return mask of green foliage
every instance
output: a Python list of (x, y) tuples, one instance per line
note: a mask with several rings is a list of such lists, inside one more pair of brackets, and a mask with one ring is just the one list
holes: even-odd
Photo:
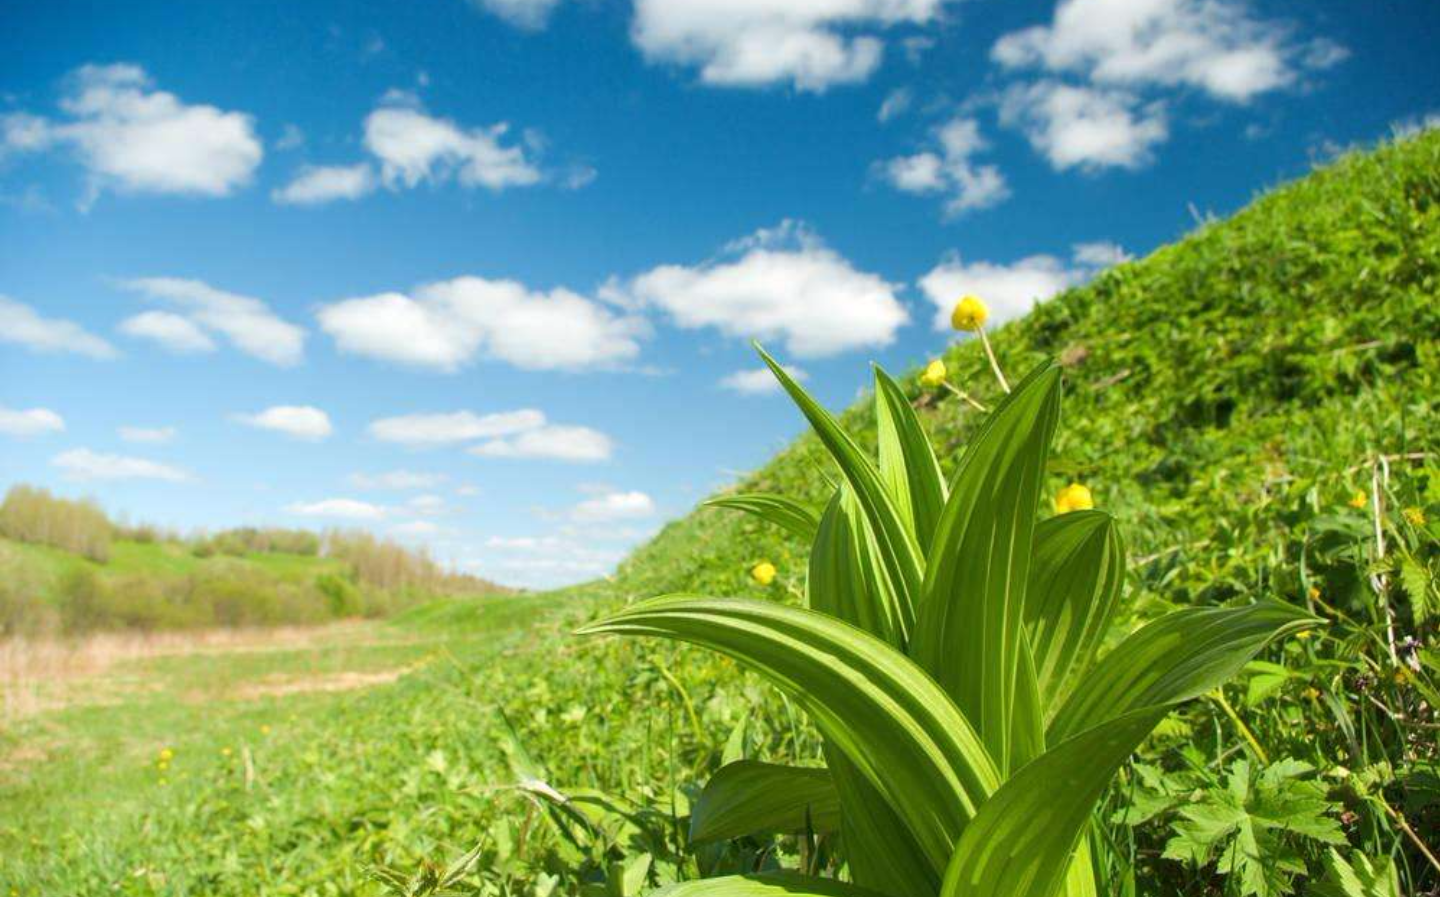
[(17, 484), (10, 488), (0, 506), (0, 537), (59, 548), (102, 563), (109, 559), (113, 525), (94, 502), (61, 500), (45, 490)]

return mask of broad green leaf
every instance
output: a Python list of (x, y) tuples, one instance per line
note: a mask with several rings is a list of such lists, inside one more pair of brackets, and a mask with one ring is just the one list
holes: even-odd
[(1022, 628), (1015, 697), (1015, 710), (1012, 716), (1011, 743), (1011, 768), (1017, 768), (1041, 755), (1045, 748), (1045, 714), (1038, 687), (1037, 676), (1027, 634)]
[(1281, 636), (1322, 622), (1300, 609), (1271, 600), (1237, 608), (1194, 608), (1173, 612), (1139, 629), (1110, 651), (1081, 679), (1048, 728), (1047, 741), (1052, 744), (1130, 710), (1160, 704), (1173, 704), (1203, 694), (1237, 674), (1267, 643)]
[(840, 821), (839, 797), (830, 773), (824, 769), (793, 767), (748, 760), (742, 760), (725, 765), (709, 779), (692, 809), (690, 819), (690, 840), (696, 843), (734, 838), (754, 833), (789, 834), (810, 831), (821, 833), (838, 831)]
[(820, 405), (757, 343), (757, 351), (802, 412), (852, 488), (871, 526), (880, 554), (899, 600), (902, 613), (902, 631), (907, 636), (914, 622), (915, 606), (923, 582), (922, 555), (911, 529), (904, 523), (874, 463), (855, 443), (830, 413)]
[(1077, 678), (1089, 670), (1107, 632), (1121, 593), (1124, 575), (1124, 550), (1117, 527), (1110, 515), (1097, 511), (1078, 511), (1050, 518), (1036, 525), (1031, 570), (1026, 596), (1025, 613), (1041, 696), (1049, 717), (1057, 710)]
[(1093, 809), (1117, 770), (1169, 709), (1162, 706), (1132, 710), (1057, 745), (1034, 761), (1019, 769), (981, 808), (962, 836), (944, 878), (940, 897), (1052, 897), (1065, 879)]
[(805, 504), (781, 495), (762, 493), (746, 493), (720, 496), (706, 500), (704, 506), (738, 510), (753, 515), (788, 531), (807, 542), (813, 541), (818, 523), (818, 516), (814, 510)]
[(1052, 362), (1037, 367), (1004, 399), (969, 444), (956, 475), (930, 552), (925, 585), (909, 653), (938, 681), (980, 733), (1003, 775), (1009, 768), (1021, 655), (1020, 647), (1036, 509), (1048, 448), (1059, 414), (1060, 370)]
[(922, 552), (930, 545), (945, 502), (944, 479), (929, 440), (904, 392), (888, 374), (877, 366), (875, 370), (875, 404), (880, 474), (904, 520), (909, 522)]
[(844, 850), (852, 880), (857, 884), (903, 897), (930, 897), (938, 891), (941, 872), (933, 868), (904, 823), (887, 802), (883, 794), (840, 752), (826, 745), (825, 758), (841, 800), (841, 828)]
[(895, 809), (935, 870), (944, 869), (958, 836), (983, 800), (999, 785), (998, 772), (972, 727), (944, 693), (914, 662), (881, 640), (825, 614), (753, 599), (715, 599), (680, 595), (648, 600), (582, 628), (580, 632), (659, 636), (689, 642), (726, 654), (787, 692), (810, 715), (831, 746), (845, 755)]
[(904, 649), (901, 602), (885, 569), (873, 532), (848, 484), (841, 484), (821, 519), (810, 555), (807, 591), (810, 607), (854, 625), (900, 649)]
[(1401, 897), (1399, 877), (1393, 861), (1390, 857), (1372, 859), (1358, 852), (1354, 854), (1354, 863), (1348, 861), (1332, 846), (1325, 857), (1326, 877), (1322, 882), (1311, 884), (1306, 892), (1317, 897)]
[(782, 872), (778, 873), (723, 877), (678, 883), (667, 886), (652, 893), (651, 897), (884, 897), (884, 893), (835, 880)]

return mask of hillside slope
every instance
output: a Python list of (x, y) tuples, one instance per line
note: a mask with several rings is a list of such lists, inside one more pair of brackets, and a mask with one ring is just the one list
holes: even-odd
[[(1266, 195), (1239, 213), (1068, 291), (990, 336), (1012, 379), (1046, 357), (1059, 357), (1066, 368), (1066, 396), (1052, 464), (1052, 491), (1073, 478), (1091, 486), (1098, 504), (1121, 519), (1145, 595), (1175, 602), (1218, 601), (1258, 586), (1297, 600), (1303, 590), (1283, 560), (1295, 561), (1302, 536), (1293, 525), (1368, 488), (1372, 456), (1434, 453), (1440, 432), (1440, 166), (1440, 130), (1346, 158)], [(724, 594), (753, 589), (745, 573), (759, 558), (768, 558), (797, 586), (804, 578), (802, 546), (735, 512), (702, 508), (671, 524), (621, 566), (614, 583), (626, 595), (688, 590)], [(820, 501), (827, 491), (819, 444), (808, 434), (736, 487), (740, 491), (775, 491)], [(901, 381), (915, 398), (948, 473), (978, 416), (956, 399), (920, 390), (914, 369)], [(998, 389), (976, 341), (966, 340), (943, 351), (953, 381), (993, 405)], [(863, 445), (874, 448), (874, 417), (866, 399), (845, 412), (843, 420)], [(770, 413), (799, 415), (778, 402)], [(1358, 582), (1331, 586), (1358, 591)]]

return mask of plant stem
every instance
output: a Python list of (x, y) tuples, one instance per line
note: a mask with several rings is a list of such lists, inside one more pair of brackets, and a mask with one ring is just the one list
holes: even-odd
[[(1383, 562), (1386, 552), (1383, 526), (1382, 469), (1384, 473), (1384, 485), (1388, 486), (1389, 464), (1384, 456), (1379, 456), (1372, 466), (1371, 500), (1377, 562)], [(1386, 575), (1382, 572), (1377, 572), (1371, 575), (1371, 582), (1385, 616), (1387, 643), (1392, 666), (1399, 664), (1395, 643), (1394, 626), (1394, 615), (1388, 599), (1388, 585)]]
[(1270, 761), (1267, 754), (1253, 734), (1226, 699), (1222, 690), (1217, 688), (1211, 696), (1235, 725), (1262, 764), (1268, 765)]
[(942, 381), (942, 385), (958, 397), (979, 411), (986, 412), (989, 410), (986, 406), (978, 401), (962, 390), (956, 387), (947, 381)]
[(983, 324), (977, 331), (991, 366), (1004, 392), (1009, 393), (1011, 389), (994, 353), (983, 326)]

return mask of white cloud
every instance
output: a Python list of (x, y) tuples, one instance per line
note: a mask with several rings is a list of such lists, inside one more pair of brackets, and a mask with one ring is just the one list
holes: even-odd
[(606, 292), (617, 301), (662, 308), (678, 326), (687, 329), (714, 327), (727, 336), (783, 341), (788, 352), (801, 357), (822, 357), (858, 348), (888, 345), (909, 317), (896, 295), (896, 287), (874, 274), (859, 271), (801, 224), (786, 221), (776, 228), (763, 230), (730, 244), (723, 257), (693, 266), (661, 265), (624, 283), (611, 283)]
[(1003, 175), (995, 165), (974, 163), (974, 156), (988, 147), (980, 134), (978, 124), (973, 118), (956, 117), (938, 129), (934, 137), (938, 149), (890, 159), (878, 166), (880, 174), (897, 190), (919, 194), (946, 194), (945, 213), (950, 217), (995, 205), (1009, 197), (1010, 191)]
[(129, 336), (151, 340), (176, 353), (188, 354), (214, 351), (216, 346), (213, 340), (191, 320), (179, 314), (161, 311), (147, 311), (128, 318), (119, 325), (119, 330)]
[(224, 196), (249, 183), (264, 154), (250, 116), (207, 105), (187, 105), (171, 93), (157, 90), (144, 70), (132, 64), (86, 65), (70, 75), (60, 106), (65, 118), (52, 120), (24, 114), (8, 116), (0, 124), (1, 146), (17, 151), (40, 151), (56, 146), (70, 147), (89, 174), (91, 199), (104, 190), (131, 193), (159, 193)]
[(1107, 241), (1096, 241), (1075, 244), (1072, 248), (1075, 261), (1082, 265), (1095, 268), (1105, 268), (1120, 264), (1131, 260), (1132, 256), (1117, 244)]
[(285, 507), (286, 512), (297, 516), (316, 517), (356, 521), (376, 521), (387, 517), (388, 510), (382, 506), (350, 498), (330, 498), (307, 503), (299, 502), (291, 504)]
[(572, 508), (569, 514), (570, 519), (582, 523), (595, 523), (634, 519), (648, 517), (655, 513), (656, 507), (652, 498), (644, 492), (636, 491), (607, 491), (582, 501)]
[(1143, 104), (1133, 95), (1122, 91), (1077, 86), (1048, 80), (1029, 85), (1015, 85), (1004, 93), (1000, 110), (1002, 124), (1022, 129), (1033, 147), (1045, 156), (1053, 168), (1061, 171), (1075, 167), (1091, 172), (1108, 167), (1139, 168), (1152, 161), (1152, 147), (1168, 139), (1168, 127), (1163, 107), (1157, 103)]
[(191, 475), (184, 470), (147, 459), (109, 454), (97, 453), (85, 448), (64, 452), (54, 457), (50, 463), (61, 469), (73, 480), (153, 479), (174, 482), (191, 481)]
[(36, 351), (44, 352), (80, 354), (95, 359), (110, 359), (119, 355), (113, 347), (103, 339), (90, 333), (78, 324), (67, 320), (43, 317), (29, 306), (0, 294), (0, 341), (20, 345)]
[(65, 431), (65, 424), (62, 417), (54, 411), (45, 408), (11, 409), (0, 406), (0, 434), (9, 436), (28, 437)]
[(421, 537), (435, 535), (441, 532), (441, 527), (432, 521), (414, 520), (392, 526), (389, 530), (392, 534), (403, 537)]
[(491, 440), (471, 447), (468, 452), (483, 457), (548, 459), (576, 463), (598, 462), (610, 458), (614, 448), (612, 440), (605, 433), (583, 426), (547, 425), (509, 437)]
[[(220, 290), (198, 280), (168, 277), (150, 277), (119, 282), (121, 287), (175, 307), (198, 330), (222, 335), (241, 351), (272, 364), (290, 366), (302, 360), (306, 335), (303, 329), (280, 318), (261, 300)], [(152, 331), (142, 335), (157, 339), (159, 330), (170, 329), (172, 341), (166, 344), (175, 349), (175, 323), (167, 318), (162, 326), (152, 320), (146, 328)], [(193, 334), (187, 334), (186, 338), (194, 345)], [(132, 318), (126, 324), (131, 325), (138, 319)]]
[(701, 81), (714, 85), (749, 87), (787, 83), (802, 91), (821, 92), (834, 85), (864, 81), (876, 70), (882, 58), (883, 43), (875, 34), (893, 25), (927, 25), (939, 16), (944, 0), (686, 0), (636, 0), (631, 30), (632, 40), (649, 61), (699, 67)]
[[(782, 388), (769, 368), (762, 367), (736, 371), (724, 377), (720, 382), (722, 388), (747, 395), (777, 394)], [(795, 367), (785, 365), (785, 369), (793, 379), (802, 382), (809, 378), (806, 372)]]
[(363, 162), (352, 165), (322, 166), (304, 166), (287, 185), (272, 192), (272, 199), (279, 204), (305, 205), (316, 205), (340, 199), (353, 200), (361, 198), (374, 190), (377, 184), (374, 170), (369, 163)]
[(555, 7), (559, 4), (560, 0), (471, 0), (474, 4), (514, 26), (527, 30), (536, 30), (544, 27)]
[(274, 406), (253, 414), (236, 414), (234, 420), (252, 427), (275, 431), (299, 439), (314, 441), (323, 440), (332, 434), (333, 428), (329, 417), (323, 410), (310, 406)]
[(1035, 305), (1090, 278), (1100, 268), (1130, 258), (1120, 246), (1108, 242), (1076, 243), (1070, 264), (1052, 255), (1033, 255), (1008, 265), (982, 261), (964, 263), (957, 253), (949, 256), (919, 280), (918, 285), (935, 308), (933, 327), (938, 331), (950, 331), (950, 316), (958, 297), (971, 293), (982, 298), (990, 309), (990, 323), (997, 325), (1026, 314)]
[(467, 276), (423, 285), (406, 294), (391, 293), (348, 299), (322, 307), (318, 314), (321, 328), (335, 340), (340, 351), (452, 373), (478, 357), (493, 358), (530, 371), (612, 367), (639, 355), (639, 339), (648, 333), (648, 326), (638, 317), (617, 314), (602, 304), (563, 288), (540, 293), (514, 281)]
[(483, 128), (465, 129), (450, 120), (431, 116), (406, 98), (404, 102), (385, 101), (365, 119), (365, 147), (381, 162), (381, 179), (387, 187), (413, 187), (423, 182), (440, 183), (453, 178), (466, 187), (482, 186), (495, 191), (538, 183), (542, 178), (541, 170), (527, 157), (523, 145), (501, 143), (509, 128), (505, 122)]
[(913, 93), (907, 88), (897, 88), (889, 93), (881, 104), (877, 113), (878, 122), (885, 123), (906, 113), (913, 103)]
[(519, 410), (478, 415), (469, 411), (459, 411), (451, 413), (421, 413), (377, 419), (368, 426), (369, 435), (379, 440), (414, 446), (434, 446), (506, 436), (544, 426), (547, 418), (537, 409), (519, 409)]
[(122, 440), (134, 443), (161, 444), (171, 442), (177, 434), (177, 429), (168, 426), (152, 428), (129, 426), (121, 426), (118, 431)]
[(402, 469), (372, 475), (360, 473), (352, 474), (349, 480), (354, 487), (364, 489), (403, 490), (426, 489), (434, 488), (442, 484), (446, 478), (441, 474), (418, 472)]
[(993, 46), (992, 57), (1007, 68), (1038, 68), (1056, 73), (1079, 74), (1095, 84), (1132, 88), (1155, 86), (1196, 88), (1220, 100), (1243, 103), (1258, 95), (1293, 83), (1302, 69), (1322, 69), (1338, 64), (1349, 52), (1326, 38), (1301, 44), (1291, 39), (1292, 27), (1282, 22), (1261, 20), (1253, 15), (1248, 4), (1239, 0), (1066, 0), (1058, 5), (1051, 25), (1030, 27), (1004, 36)]
[(410, 513), (421, 516), (434, 516), (444, 513), (449, 509), (445, 499), (440, 496), (432, 494), (426, 494), (412, 497), (404, 507)]

